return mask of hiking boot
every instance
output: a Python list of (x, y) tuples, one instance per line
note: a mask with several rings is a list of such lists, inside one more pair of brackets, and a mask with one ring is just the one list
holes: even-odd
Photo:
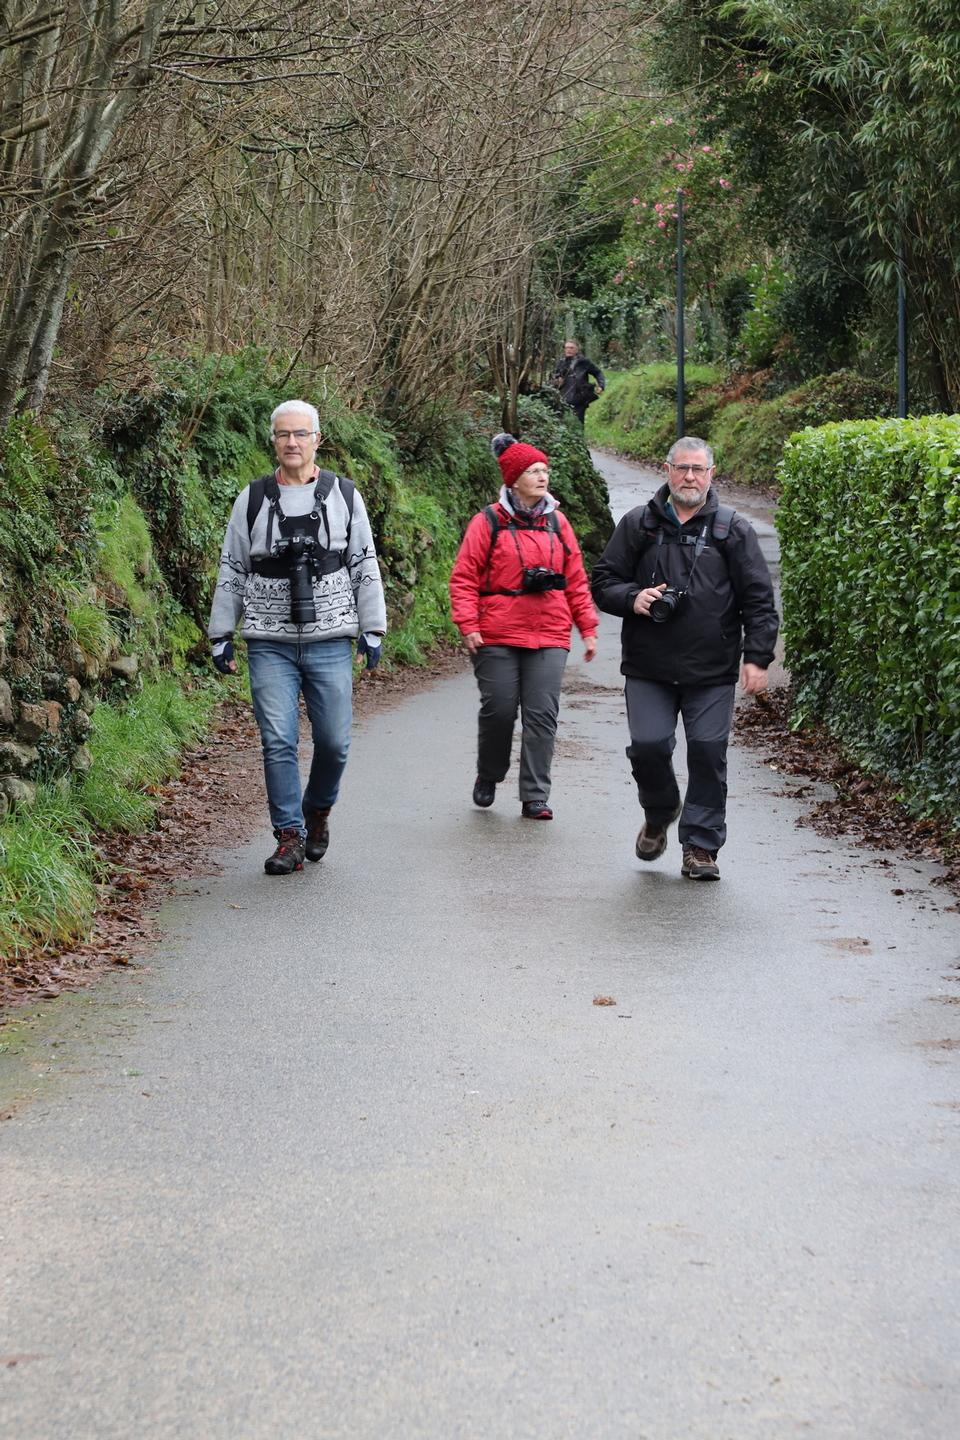
[(477, 776), (473, 790), (473, 804), (480, 808), (488, 808), (494, 803), (496, 787), (495, 782)]
[(263, 863), (266, 873), (272, 875), (282, 875), (302, 870), (305, 853), (304, 839), (297, 828), (281, 829), (277, 834), (278, 843), (275, 852)]
[(683, 850), (683, 857), (681, 869), (681, 876), (698, 880), (719, 880), (720, 876), (719, 871), (714, 854), (702, 848), (694, 846), (685, 846)]
[(645, 820), (637, 837), (635, 851), (637, 858), (646, 862), (655, 861), (663, 855), (667, 846), (667, 828), (678, 819), (682, 807), (678, 806), (670, 818), (662, 826), (656, 826)]
[(329, 846), (329, 823), (330, 807), (314, 809), (305, 806), (304, 815), (307, 831), (305, 846), (305, 857), (312, 862), (317, 862), (323, 858)]
[(545, 802), (537, 801), (523, 801), (522, 806), (522, 818), (538, 820), (553, 820), (553, 811)]

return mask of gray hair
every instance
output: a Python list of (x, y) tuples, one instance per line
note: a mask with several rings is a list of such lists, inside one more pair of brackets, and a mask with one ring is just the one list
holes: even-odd
[(296, 410), (306, 412), (310, 418), (311, 428), (315, 433), (320, 431), (320, 423), (317, 409), (309, 403), (298, 399), (284, 401), (273, 410), (270, 419), (270, 432), (271, 440), (274, 436), (276, 419), (286, 413)]
[(713, 467), (714, 457), (712, 449), (708, 443), (699, 437), (691, 436), (685, 436), (677, 439), (669, 449), (666, 459), (667, 464), (673, 463), (676, 455), (682, 451), (700, 450), (704, 452), (707, 458), (708, 466)]

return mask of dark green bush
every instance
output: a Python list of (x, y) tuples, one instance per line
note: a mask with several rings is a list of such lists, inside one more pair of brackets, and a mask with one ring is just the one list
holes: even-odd
[(880, 418), (893, 415), (895, 408), (895, 395), (886, 385), (849, 371), (838, 371), (831, 375), (818, 377), (776, 398), (758, 401), (746, 400), (721, 406), (717, 411), (709, 436), (714, 448), (719, 469), (744, 484), (771, 486), (787, 438), (795, 431), (836, 421)]
[(960, 418), (941, 417), (834, 424), (794, 436), (787, 444), (779, 474), (782, 495), (777, 521), (782, 547), (784, 629), (787, 659), (796, 686), (795, 719), (820, 719), (862, 765), (895, 778), (910, 806), (919, 813), (942, 812), (960, 824)]
[(197, 624), (204, 624), (222, 535), (234, 498), (249, 480), (269, 468), (269, 414), (282, 397), (278, 386), (265, 371), (262, 355), (254, 352), (238, 357), (211, 356), (201, 360), (162, 364), (152, 385), (117, 396), (105, 406), (101, 431), (111, 458), (130, 485), (149, 522), (158, 562), (174, 595)]

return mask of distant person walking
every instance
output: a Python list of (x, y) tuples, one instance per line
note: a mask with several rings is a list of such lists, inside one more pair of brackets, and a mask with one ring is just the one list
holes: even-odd
[[(584, 423), (587, 408), (605, 388), (605, 378), (601, 369), (581, 353), (578, 342), (568, 338), (564, 343), (564, 355), (558, 360), (553, 379), (554, 383), (559, 390), (561, 397), (574, 411), (580, 423)], [(596, 381), (597, 389), (591, 382), (591, 378)]]
[[(748, 521), (720, 503), (712, 485), (714, 469), (711, 447), (694, 436), (677, 440), (666, 457), (667, 481), (648, 502), (623, 516), (593, 572), (593, 595), (600, 609), (622, 617), (622, 664), (631, 744), (627, 750), (645, 818), (635, 844), (638, 859), (655, 862), (666, 851), (668, 826), (679, 818), (683, 876), (699, 880), (719, 880), (717, 855), (726, 838), (727, 750), (738, 670), (743, 692), (754, 695), (765, 688), (779, 628), (772, 582), (755, 533)], [(686, 739), (688, 784), (682, 803), (672, 761), (678, 721), (682, 715)]]
[(548, 490), (549, 462), (547, 454), (504, 433), (491, 441), (504, 479), (498, 501), (474, 515), (467, 527), (450, 579), (453, 619), (461, 631), (471, 657), (481, 696), (477, 772), (472, 801), (481, 809), (493, 805), (497, 785), (506, 777), (510, 762), (514, 727), (519, 707), (522, 722), (518, 791), (524, 819), (549, 820), (554, 817), (548, 802), (562, 678), (570, 646), (572, 624), (576, 624), (584, 643), (584, 660), (593, 660), (598, 624), (578, 543), (572, 528)]

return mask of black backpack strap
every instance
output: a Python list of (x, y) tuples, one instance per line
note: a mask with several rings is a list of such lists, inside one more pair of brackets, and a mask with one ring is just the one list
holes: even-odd
[[(348, 515), (343, 563), (346, 564), (349, 551), (356, 487), (352, 481), (329, 470), (319, 470), (316, 494), (322, 504), (329, 494), (335, 481), (339, 484), (340, 491), (346, 504)], [(248, 493), (247, 516), (248, 536), (252, 539), (253, 526), (266, 498), (273, 504), (279, 504), (279, 486), (274, 472), (250, 482)], [(272, 536), (268, 532), (268, 547)]]
[[(515, 527), (502, 525), (499, 520), (494, 505), (484, 506), (483, 512), (491, 531), (491, 539), (484, 567), (484, 574), (489, 570), (498, 536), (501, 530)], [(566, 558), (572, 553), (563, 538), (558, 510), (548, 512), (546, 528), (557, 536), (560, 542)]]
[(571, 552), (563, 538), (559, 512), (558, 510), (552, 510), (547, 517), (547, 528), (559, 538), (565, 557), (569, 558)]
[(725, 504), (718, 504), (713, 520), (711, 531), (712, 539), (718, 542), (724, 542), (728, 537), (736, 512), (734, 508)]
[(484, 567), (484, 573), (488, 572), (492, 559), (494, 550), (499, 533), (503, 527), (500, 523), (494, 505), (486, 505), (482, 512), (488, 524), (491, 534), (491, 539)]
[(347, 516), (346, 539), (344, 555), (348, 556), (349, 552), (356, 487), (352, 481), (329, 470), (321, 469), (318, 474), (317, 495), (321, 502), (325, 502), (335, 482), (337, 483), (347, 508)]
[(275, 475), (272, 473), (254, 480), (250, 484), (248, 490), (247, 519), (248, 536), (252, 538), (253, 525), (269, 491), (271, 501), (277, 497), (279, 488), (277, 484)]

